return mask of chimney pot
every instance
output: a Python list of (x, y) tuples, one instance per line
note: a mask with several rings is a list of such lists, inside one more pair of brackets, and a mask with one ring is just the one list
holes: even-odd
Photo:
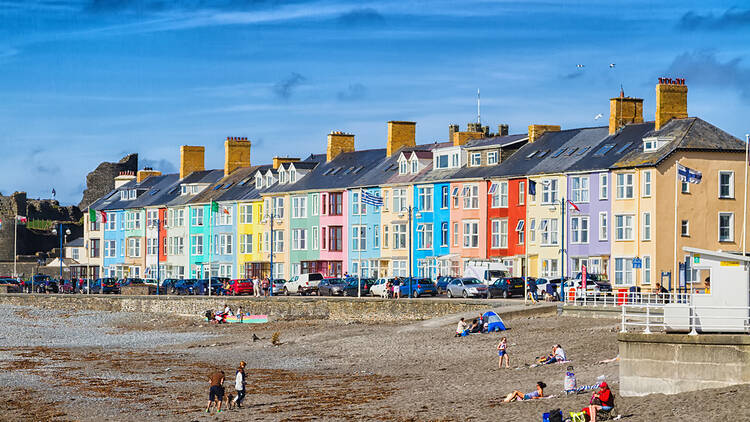
[(355, 151), (355, 144), (354, 146), (355, 135), (345, 133), (341, 131), (332, 131), (327, 138), (327, 152), (326, 157), (328, 162), (330, 161), (340, 154), (346, 152), (351, 152)]
[(687, 110), (687, 97), (688, 89), (684, 79), (679, 78), (674, 80), (670, 78), (659, 78), (659, 84), (656, 85), (656, 103), (655, 130), (659, 130), (666, 123), (673, 118), (684, 118), (688, 117)]
[(183, 178), (193, 172), (205, 170), (204, 163), (205, 146), (190, 146), (184, 145), (180, 147), (180, 178)]
[(225, 177), (229, 175), (238, 168), (245, 167), (250, 167), (250, 163), (251, 143), (242, 137), (228, 137), (225, 143), (225, 161), (224, 165), (225, 173)]
[(387, 157), (392, 156), (395, 152), (404, 147), (414, 147), (416, 144), (416, 122), (402, 121), (389, 121), (387, 124), (387, 140), (386, 153)]

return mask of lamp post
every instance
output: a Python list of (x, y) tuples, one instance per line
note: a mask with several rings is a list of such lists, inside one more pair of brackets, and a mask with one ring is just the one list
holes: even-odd
[(60, 265), (60, 274), (59, 281), (61, 282), (63, 279), (63, 255), (64, 257), (63, 248), (64, 240), (66, 240), (67, 235), (70, 235), (71, 233), (70, 229), (66, 229), (63, 232), (63, 223), (59, 223), (59, 229), (52, 228), (52, 235), (59, 235), (60, 245), (60, 251), (59, 255)]
[[(264, 215), (264, 222), (267, 220), (270, 224), (270, 266), (269, 289), (269, 296), (273, 297), (273, 289), (274, 281), (273, 283), (274, 263), (273, 261), (274, 257), (274, 244), (275, 232), (274, 223), (277, 218), (275, 211), (273, 211)], [(281, 224), (280, 217), (278, 224)]]
[[(408, 297), (412, 299), (412, 276), (413, 278), (412, 267), (413, 256), (412, 249), (412, 221), (413, 215), (416, 210), (413, 206), (409, 205), (399, 213), (399, 216), (404, 217), (404, 212), (408, 213), (408, 230), (409, 234), (408, 243), (408, 256), (409, 286), (409, 290)], [(417, 213), (417, 218), (421, 217), (421, 213)]]

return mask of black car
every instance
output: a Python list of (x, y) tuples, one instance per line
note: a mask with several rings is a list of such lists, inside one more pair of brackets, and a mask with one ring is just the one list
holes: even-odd
[[(229, 282), (227, 278), (211, 277), (210, 288), (211, 288), (210, 295), (223, 295), (225, 291), (223, 287), (225, 282)], [(208, 295), (208, 279), (200, 279), (195, 282), (193, 286), (193, 294), (200, 295)]]
[(195, 286), (198, 281), (197, 279), (185, 279), (181, 280), (177, 280), (174, 284), (173, 293), (179, 295), (191, 295), (195, 294)]
[[(344, 289), (344, 296), (357, 297), (358, 293), (358, 289), (357, 278), (351, 279)], [(370, 288), (375, 284), (376, 280), (374, 279), (366, 279), (361, 279), (361, 284), (360, 293), (362, 297), (370, 295)]]
[(325, 278), (321, 280), (318, 286), (318, 296), (326, 296), (343, 295), (345, 287), (347, 286), (347, 282), (341, 278)]
[(506, 298), (514, 296), (518, 296), (523, 297), (525, 290), (525, 280), (521, 277), (505, 277), (499, 279), (492, 284), (488, 286), (487, 298), (500, 297)]
[(101, 294), (120, 294), (121, 292), (120, 284), (113, 278), (102, 278), (97, 280), (97, 285), (101, 286)]
[(11, 278), (2, 277), (0, 280), (0, 285), (6, 286), (7, 292), (10, 293), (21, 293), (22, 289), (21, 283), (19, 280)]
[(176, 294), (176, 290), (175, 287), (176, 283), (180, 281), (179, 279), (167, 279), (163, 280), (160, 286), (160, 291), (161, 293), (172, 294)]

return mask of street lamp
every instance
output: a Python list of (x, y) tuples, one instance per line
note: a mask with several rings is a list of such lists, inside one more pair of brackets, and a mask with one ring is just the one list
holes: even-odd
[[(408, 297), (412, 298), (412, 257), (412, 221), (413, 215), (415, 210), (417, 209), (410, 205), (400, 211), (399, 215), (402, 219), (405, 215), (405, 213), (408, 214), (408, 230), (409, 234), (408, 243), (408, 260), (409, 282), (409, 292)], [(421, 213), (417, 212), (416, 215), (417, 218), (421, 218)]]
[(63, 225), (61, 222), (59, 225), (59, 230), (55, 228), (52, 229), (52, 235), (59, 235), (60, 243), (60, 251), (59, 255), (60, 265), (60, 274), (59, 281), (62, 282), (63, 278), (63, 268), (62, 270), (63, 264), (63, 245), (66, 240), (67, 236), (71, 234), (71, 230), (66, 228), (63, 232)]
[(273, 277), (274, 267), (273, 269), (274, 264), (273, 260), (274, 256), (274, 240), (275, 236), (274, 221), (277, 224), (282, 224), (283, 222), (282, 218), (278, 218), (274, 211), (265, 214), (261, 222), (264, 224), (269, 221), (270, 225), (270, 267), (269, 290), (269, 296), (273, 296), (273, 289), (274, 281)]

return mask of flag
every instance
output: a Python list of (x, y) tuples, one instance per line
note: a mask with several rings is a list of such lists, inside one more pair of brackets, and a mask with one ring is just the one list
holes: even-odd
[(222, 212), (227, 215), (230, 215), (230, 213), (227, 207), (222, 207)]
[(54, 188), (52, 190), (52, 196), (54, 197), (56, 196), (56, 192)]
[(100, 210), (99, 215), (100, 213), (101, 223), (106, 224), (107, 222), (107, 215), (105, 211), (101, 211)]
[(689, 183), (700, 184), (702, 177), (702, 172), (695, 170), (682, 166), (678, 164), (678, 176), (680, 181)]
[(497, 188), (498, 185), (496, 183), (492, 183), (490, 186), (489, 191), (488, 189), (488, 194), (494, 194), (496, 192)]
[(21, 223), (27, 223), (27, 217), (23, 216), (18, 216), (17, 214), (16, 219), (17, 221)]
[(536, 195), (536, 182), (533, 180), (529, 180), (528, 183), (528, 194), (533, 196)]
[(580, 212), (580, 210), (578, 206), (570, 200), (567, 200), (568, 204), (575, 210)]
[(367, 192), (362, 192), (362, 195), (361, 202), (365, 204), (378, 207), (383, 206), (383, 201), (382, 197), (377, 195), (371, 194)]
[(0, 230), (2, 227), (2, 221), (0, 218)]
[(219, 204), (217, 202), (213, 201), (211, 203), (211, 212), (218, 212), (219, 210)]
[(96, 210), (94, 209), (89, 209), (89, 218), (90, 222), (96, 222), (97, 220)]

